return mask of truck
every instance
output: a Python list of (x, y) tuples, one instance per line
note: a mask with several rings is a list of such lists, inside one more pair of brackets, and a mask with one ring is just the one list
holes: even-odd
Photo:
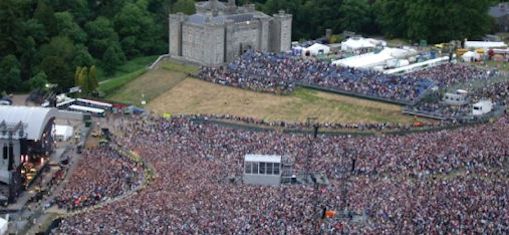
[(490, 100), (481, 100), (475, 104), (474, 103), (472, 112), (473, 116), (481, 116), (486, 114), (492, 111), (493, 107), (493, 102)]

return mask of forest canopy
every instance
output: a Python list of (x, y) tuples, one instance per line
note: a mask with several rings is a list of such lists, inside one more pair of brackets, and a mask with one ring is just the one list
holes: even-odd
[[(105, 76), (112, 75), (118, 66), (136, 57), (166, 53), (168, 46), (168, 14), (174, 12), (183, 12), (189, 14), (194, 12), (194, 0), (4, 0), (0, 0), (0, 91), (12, 92), (29, 90), (50, 82), (58, 84), (62, 88), (68, 88), (75, 85), (75, 71), (79, 68), (96, 66)], [(488, 7), (498, 2), (493, 0), (444, 0), (438, 1), (418, 0), (251, 0), (259, 10), (271, 15), (281, 9), (293, 14), (293, 40), (318, 38), (324, 35), (325, 29), (330, 28), (336, 33), (346, 30), (366, 35), (382, 35), (417, 41), (423, 39), (433, 43), (468, 38), (477, 38), (491, 31), (493, 19), (487, 14)], [(237, 0), (237, 4), (244, 4), (249, 0)]]

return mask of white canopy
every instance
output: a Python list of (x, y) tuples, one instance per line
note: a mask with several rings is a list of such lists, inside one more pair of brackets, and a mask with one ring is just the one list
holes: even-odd
[(66, 125), (55, 125), (54, 128), (54, 136), (59, 138), (63, 141), (67, 141), (68, 139), (72, 137), (73, 133), (73, 127)]
[(462, 55), (463, 60), (468, 62), (472, 60), (473, 59), (479, 60), (481, 57), (478, 53), (470, 51), (467, 52)]
[(330, 51), (330, 47), (327, 46), (323, 44), (317, 43), (316, 43), (308, 47), (303, 50), (303, 54), (305, 54), (309, 52), (309, 54), (315, 56), (321, 53), (326, 54), (328, 54)]
[(386, 42), (383, 41), (370, 38), (349, 38), (349, 39), (342, 43), (341, 48), (343, 51), (353, 51), (365, 48), (375, 48), (377, 45), (386, 46)]
[(498, 41), (500, 42), (494, 41), (465, 41), (465, 45), (464, 46), (465, 48), (476, 49), (480, 49), (499, 48), (507, 48), (508, 46), (504, 42)]
[(2, 218), (0, 218), (0, 235), (2, 235), (7, 234), (8, 226), (8, 221), (6, 219)]
[(280, 163), (281, 161), (281, 156), (277, 155), (268, 155), (252, 154), (248, 154), (246, 155), (245, 156), (245, 162), (259, 162), (276, 163)]
[(386, 48), (378, 53), (373, 52), (355, 56), (350, 57), (332, 62), (333, 64), (347, 67), (358, 68), (372, 68), (378, 66), (382, 66), (386, 64), (389, 60), (397, 58), (401, 58), (405, 56), (407, 50), (403, 49), (395, 48)]

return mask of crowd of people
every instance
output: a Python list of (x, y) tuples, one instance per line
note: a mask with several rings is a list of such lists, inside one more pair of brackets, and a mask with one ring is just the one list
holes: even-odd
[(230, 122), (256, 126), (257, 127), (267, 127), (275, 129), (281, 128), (290, 130), (295, 129), (301, 130), (308, 129), (306, 130), (312, 129), (314, 125), (318, 124), (319, 128), (323, 130), (336, 131), (389, 131), (407, 130), (417, 127), (438, 127), (449, 123), (433, 122), (416, 122), (412, 124), (406, 124), (386, 122), (387, 123), (351, 123), (329, 122), (322, 122), (319, 120), (300, 122), (276, 121), (269, 121), (262, 119), (250, 117), (243, 117), (227, 114), (223, 115), (215, 114), (214, 115), (210, 114), (205, 115), (203, 114), (196, 114), (188, 117), (207, 121), (211, 120), (227, 123)]
[(495, 77), (498, 73), (497, 71), (480, 68), (469, 64), (455, 63), (445, 63), (447, 64), (442, 64), (426, 69), (417, 71), (406, 75), (406, 76), (427, 78), (433, 80), (437, 86), (442, 88), (449, 87), (452, 85), (468, 83), (469, 81), (476, 80), (488, 80)]
[(53, 203), (64, 209), (70, 210), (74, 210), (95, 205), (102, 201), (117, 197), (138, 186), (142, 181), (141, 167), (136, 163), (121, 155), (111, 147), (104, 146), (85, 150), (82, 155), (80, 160), (77, 164), (76, 168), (68, 180), (69, 182), (55, 197)]
[(473, 80), (487, 80), (498, 74), (494, 71), (486, 70), (464, 64), (445, 64), (400, 76), (389, 75), (374, 71), (362, 70), (337, 66), (328, 62), (301, 58), (282, 53), (272, 53), (249, 51), (233, 62), (223, 67), (216, 68), (210, 67), (202, 67), (198, 76), (201, 79), (219, 84), (257, 91), (284, 94), (292, 92), (299, 85), (307, 85), (350, 94), (386, 99), (403, 103), (412, 104), (419, 100), (426, 90), (434, 86), (443, 88), (456, 84)]
[(328, 62), (300, 58), (281, 53), (280, 54), (250, 51), (245, 53), (238, 59), (224, 67), (217, 68), (207, 67), (202, 68), (198, 77), (204, 80), (220, 84), (258, 91), (277, 93), (290, 93), (300, 84), (315, 86), (322, 88), (343, 92), (353, 93), (361, 95), (388, 99), (405, 102), (411, 102), (415, 100), (427, 89), (431, 87), (433, 83), (431, 80), (414, 77), (404, 78), (366, 70), (361, 70), (336, 66)]
[(482, 100), (490, 100), (495, 104), (502, 107), (506, 106), (509, 96), (509, 81), (505, 80), (499, 81), (492, 80), (485, 82), (480, 86), (467, 88), (466, 99), (466, 103), (461, 105), (451, 105), (446, 103), (443, 99), (443, 95), (438, 92), (428, 95), (429, 100), (423, 100), (411, 107), (407, 107), (408, 110), (418, 113), (423, 113), (438, 117), (441, 117), (447, 119), (455, 119), (453, 120), (468, 118), (472, 116), (473, 105)]
[[(503, 234), (509, 232), (509, 158), (509, 121), (506, 116), (493, 123), (436, 132), (418, 133), (401, 136), (379, 136), (359, 137), (318, 135), (315, 139), (308, 135), (263, 131), (257, 132), (201, 122), (194, 122), (192, 118), (180, 117), (169, 119), (148, 116), (121, 121), (117, 126), (123, 134), (114, 137), (123, 148), (131, 149), (155, 168), (157, 176), (147, 187), (132, 196), (97, 209), (66, 218), (53, 233), (58, 234), (294, 234), (317, 234), (321, 231), (328, 234), (349, 233), (389, 234), (400, 233), (466, 233)], [(249, 185), (226, 179), (243, 174), (243, 157), (252, 153), (288, 156), (294, 158), (293, 171), (298, 174), (308, 167), (313, 171), (325, 174), (329, 179), (329, 185), (317, 188), (306, 184), (291, 184), (274, 187)], [(66, 192), (67, 198), (87, 192), (111, 178), (104, 177), (72, 177)], [(331, 218), (322, 218), (323, 207), (338, 213)], [(107, 166), (112, 163), (95, 161), (88, 168)], [(310, 152), (311, 160), (307, 161)]]

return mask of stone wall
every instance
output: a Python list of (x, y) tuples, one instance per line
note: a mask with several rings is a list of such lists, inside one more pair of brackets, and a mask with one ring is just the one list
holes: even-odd
[(259, 41), (258, 43), (259, 35), (259, 22), (254, 22), (250, 22), (249, 24), (245, 23), (239, 23), (235, 24), (233, 30), (234, 30), (233, 37), (234, 38), (232, 47), (233, 46), (235, 53), (235, 57), (240, 56), (245, 50), (252, 49), (259, 50)]
[[(169, 18), (169, 53), (170, 57), (183, 59), (201, 64), (210, 65), (217, 65), (230, 62), (234, 60), (246, 50), (251, 49), (277, 52), (286, 51), (291, 48), (291, 36), (292, 16), (282, 11), (272, 17), (262, 14), (256, 14), (252, 20), (241, 22), (234, 22), (228, 19), (220, 23), (218, 21), (192, 22), (187, 22), (188, 16), (181, 13), (171, 14)], [(255, 12), (254, 8), (249, 11)], [(229, 4), (232, 5), (233, 1)]]
[(182, 54), (182, 22), (185, 20), (186, 16), (180, 13), (178, 14), (174, 14), (170, 15), (169, 20), (169, 54), (173, 56), (181, 56)]
[(269, 48), (273, 52), (282, 52), (287, 51), (291, 49), (292, 19), (292, 15), (287, 14), (283, 11), (278, 12), (280, 13), (274, 15), (272, 21), (270, 25), (270, 42), (271, 44)]
[(205, 39), (203, 50), (204, 50), (204, 57), (202, 58), (205, 64), (210, 65), (218, 65), (224, 63), (225, 30), (224, 25), (208, 25), (204, 28), (206, 33), (203, 38)]
[(182, 27), (182, 56), (186, 59), (193, 61), (201, 61), (204, 56), (204, 46), (206, 41), (204, 40), (205, 34), (204, 26), (200, 25), (188, 24), (184, 23)]

